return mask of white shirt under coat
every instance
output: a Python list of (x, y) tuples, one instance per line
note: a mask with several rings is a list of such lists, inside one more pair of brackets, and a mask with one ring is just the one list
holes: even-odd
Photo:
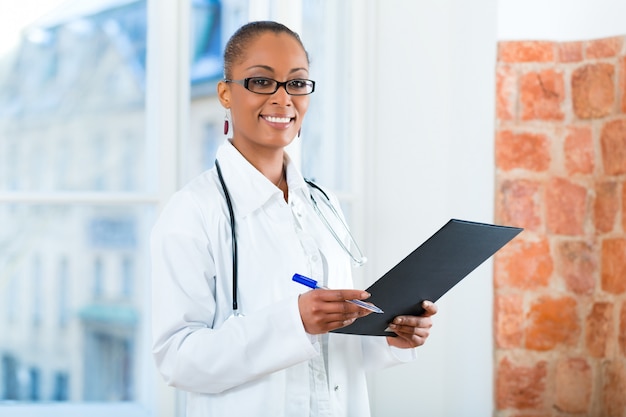
[[(290, 280), (294, 272), (309, 276), (333, 288), (353, 288), (350, 260), (320, 220), (311, 205), (309, 188), (295, 165), (286, 158), (289, 203), (285, 202), (282, 192), (246, 160), (229, 141), (225, 141), (216, 154), (234, 207), (238, 249), (238, 296), (240, 317), (232, 317), (232, 277), (231, 232), (227, 204), (215, 168), (203, 173), (174, 195), (164, 209), (153, 230), (151, 243), (153, 303), (152, 311), (153, 352), (157, 367), (168, 384), (187, 392), (187, 417), (239, 416), (310, 417), (319, 396), (326, 399), (333, 417), (367, 417), (370, 413), (364, 372), (414, 359), (415, 349), (402, 350), (389, 347), (384, 337), (368, 337), (330, 333), (322, 344), (322, 337), (312, 337), (305, 332), (298, 308), (298, 295), (310, 289)], [(323, 384), (317, 386), (313, 381), (320, 369), (325, 372)], [(331, 196), (336, 208), (340, 209), (335, 197)], [(332, 213), (326, 217), (334, 223)], [(334, 228), (341, 234), (341, 225)], [(315, 411), (321, 414), (325, 406)]]

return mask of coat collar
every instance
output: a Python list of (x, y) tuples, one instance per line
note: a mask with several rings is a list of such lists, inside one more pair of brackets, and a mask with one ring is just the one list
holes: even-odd
[[(232, 144), (230, 140), (226, 140), (218, 149), (216, 157), (219, 162), (226, 186), (231, 197), (233, 208), (237, 217), (245, 217), (271, 201), (283, 200), (282, 191), (279, 189), (251, 164), (240, 153)], [(303, 176), (285, 152), (286, 177), (289, 190), (289, 199), (296, 196), (309, 198), (309, 191)]]

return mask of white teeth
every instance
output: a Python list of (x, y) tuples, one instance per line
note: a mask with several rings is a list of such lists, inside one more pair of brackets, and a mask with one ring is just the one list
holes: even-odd
[(270, 122), (275, 123), (289, 123), (291, 119), (287, 117), (281, 117), (265, 116), (265, 119)]

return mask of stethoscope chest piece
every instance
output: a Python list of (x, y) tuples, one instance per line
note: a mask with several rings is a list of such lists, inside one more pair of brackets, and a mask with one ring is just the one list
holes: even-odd
[(239, 312), (240, 311), (233, 311), (226, 319), (226, 321), (233, 319), (239, 318), (241, 317), (245, 317), (245, 315), (244, 314)]

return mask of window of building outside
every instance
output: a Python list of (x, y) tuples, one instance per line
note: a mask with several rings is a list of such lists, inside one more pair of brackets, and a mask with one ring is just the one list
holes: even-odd
[[(158, 150), (146, 133), (146, 112), (148, 5), (146, 0), (76, 0), (63, 3), (24, 28), (14, 49), (0, 51), (0, 315), (0, 415), (11, 409), (11, 415), (66, 415), (64, 405), (80, 404), (87, 413), (105, 404), (136, 404), (155, 376), (145, 362), (149, 355), (148, 238), (160, 202), (155, 184)], [(193, 86), (214, 81), (221, 71), (221, 3), (216, 0), (192, 0), (189, 33), (192, 53), (190, 64)], [(148, 415), (136, 408), (117, 408), (120, 416)]]
[[(61, 404), (131, 404), (138, 401), (144, 386), (152, 384), (155, 376), (149, 352), (148, 310), (149, 234), (162, 198), (158, 196), (155, 169), (160, 151), (146, 132), (146, 115), (148, 6), (145, 0), (73, 0), (52, 11), (25, 29), (16, 48), (0, 55), (0, 261), (0, 371), (0, 409), (23, 404), (40, 405), (42, 411)], [(299, 142), (303, 174), (335, 190), (349, 219), (351, 214), (353, 166), (348, 152), (354, 144), (349, 135), (349, 57), (340, 50), (349, 40), (349, 31), (338, 32), (336, 22), (346, 11), (331, 0), (300, 0), (298, 8), (302, 13), (300, 33), (311, 57), (311, 76), (318, 82)], [(225, 113), (216, 96), (216, 84), (222, 77), (222, 49), (228, 37), (250, 18), (250, 0), (189, 0), (189, 101), (188, 136), (176, 139), (178, 187), (213, 165), (217, 148), (224, 139), (222, 128)], [(150, 414), (123, 411), (119, 417)]]

